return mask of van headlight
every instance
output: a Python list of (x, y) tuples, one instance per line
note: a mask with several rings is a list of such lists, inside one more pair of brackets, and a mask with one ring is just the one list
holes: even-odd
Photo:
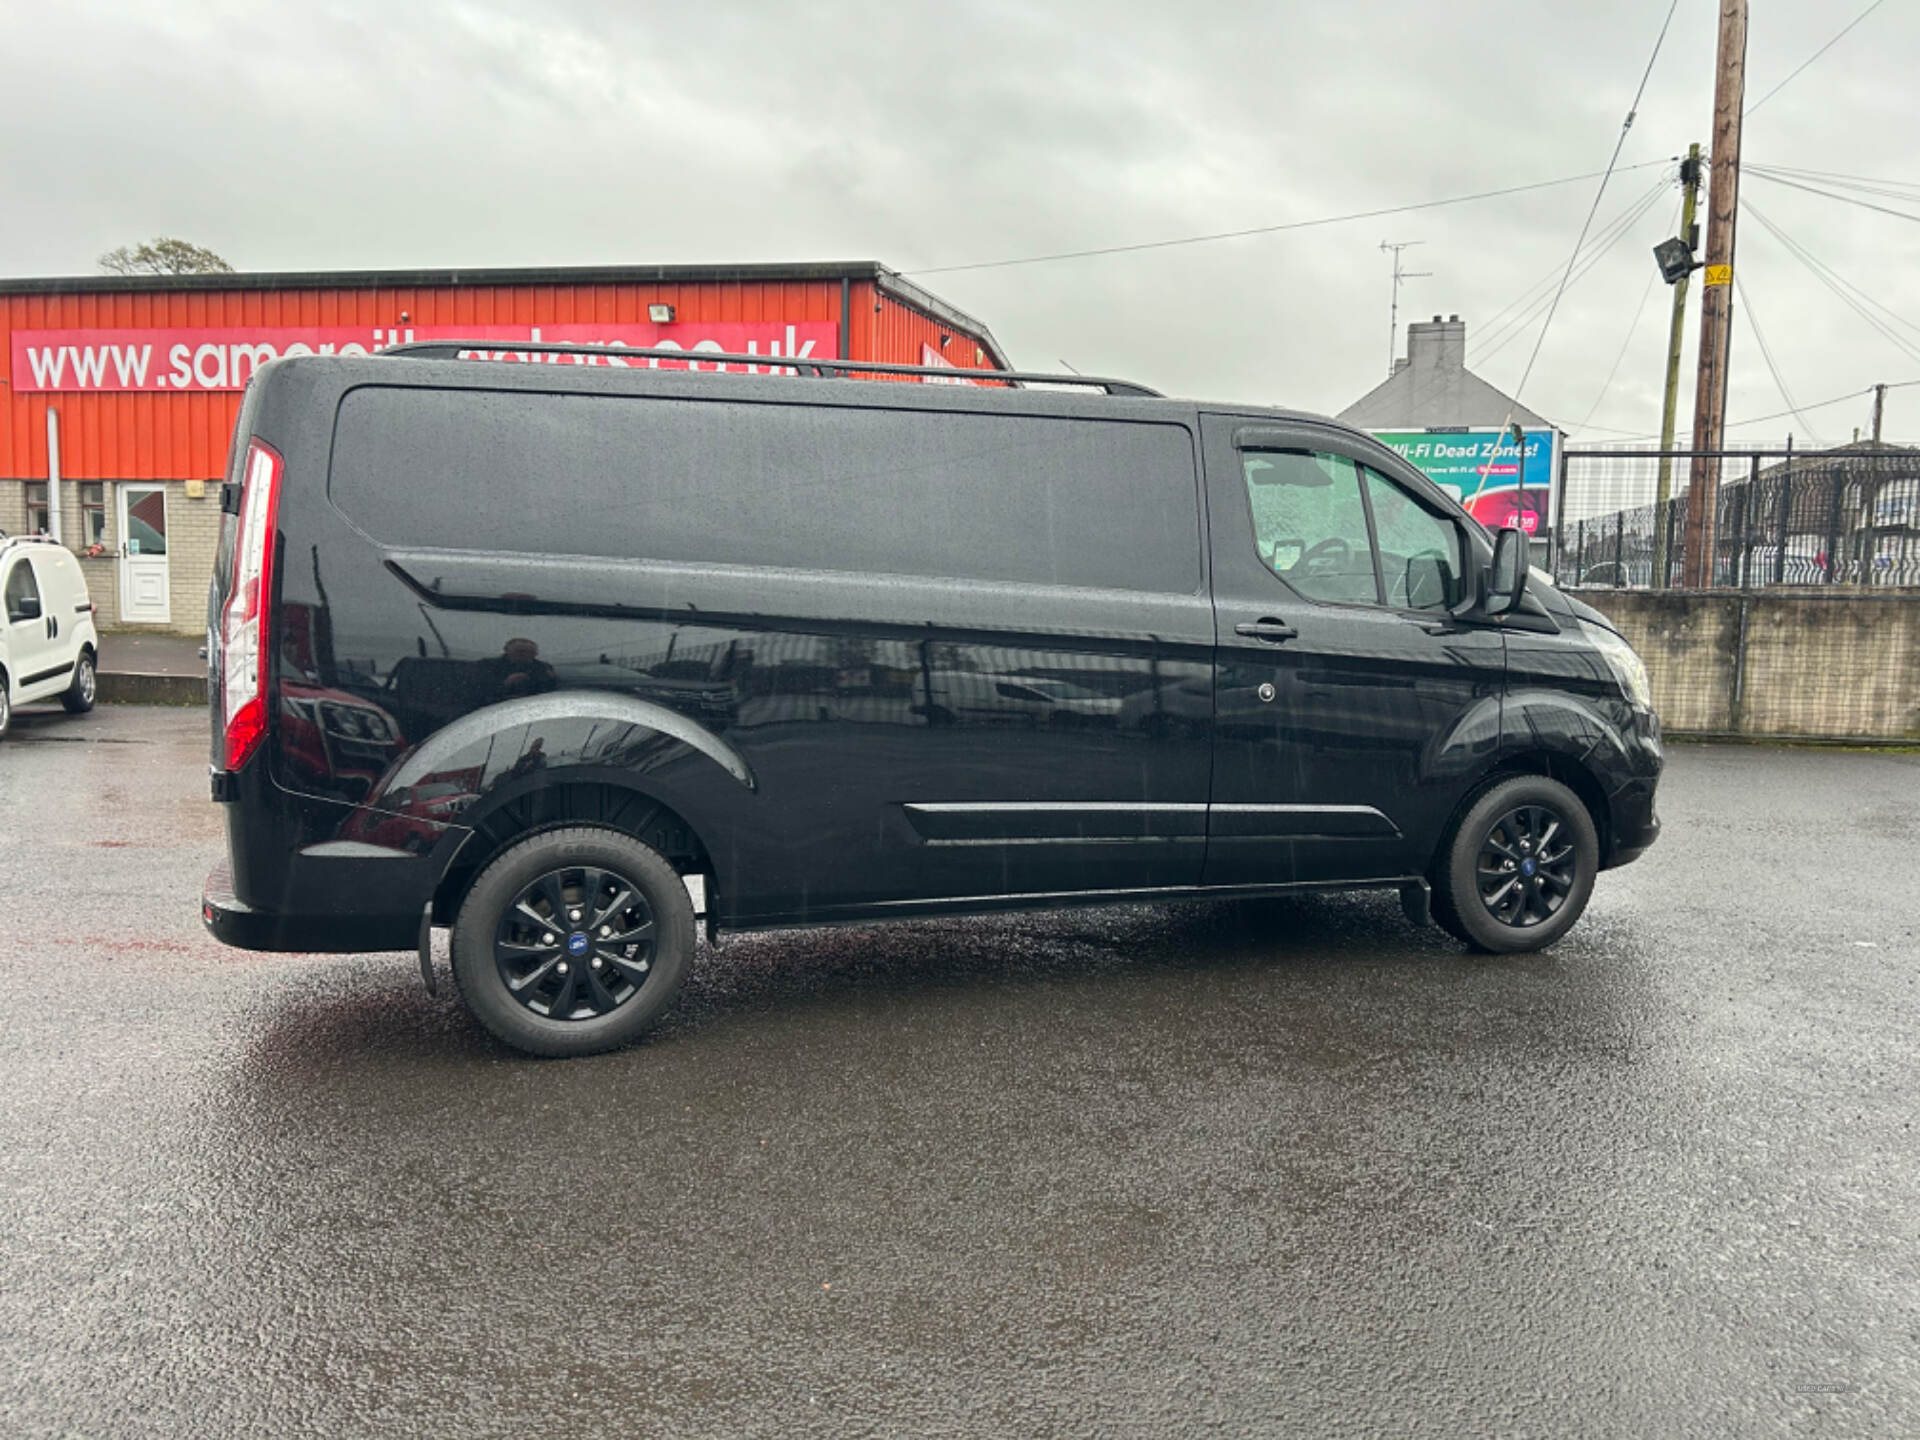
[(1653, 708), (1649, 674), (1643, 661), (1628, 643), (1613, 631), (1592, 622), (1582, 621), (1583, 628), (1612, 671), (1629, 701), (1636, 708), (1651, 712)]

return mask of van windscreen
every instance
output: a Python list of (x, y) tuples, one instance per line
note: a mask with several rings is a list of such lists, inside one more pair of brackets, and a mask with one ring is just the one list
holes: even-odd
[(346, 395), (338, 413), (328, 490), (335, 505), (377, 541), (394, 545), (832, 570), (1186, 594), (1200, 584), (1200, 532), (1194, 454), (1189, 430), (1177, 424), (844, 406), (365, 386)]

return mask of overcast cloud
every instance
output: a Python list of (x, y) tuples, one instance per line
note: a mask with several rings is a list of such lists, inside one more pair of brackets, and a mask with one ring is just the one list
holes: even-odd
[[(0, 274), (89, 274), (100, 251), (164, 232), (215, 248), (242, 270), (866, 259), (914, 270), (1301, 220), (1597, 171), (1605, 164), (1667, 6), (1663, 0), (1608, 5), (1358, 0), (1326, 5), (918, 4), (343, 3), (261, 6), (190, 0), (123, 6), (0, 0), (0, 78), (11, 134), (0, 154)], [(1534, 331), (1482, 359), (1473, 340), (1500, 309), (1565, 261), (1595, 188), (1590, 180), (1510, 199), (1271, 236), (1069, 262), (927, 275), (920, 282), (985, 321), (1020, 365), (1118, 373), (1182, 394), (1340, 410), (1386, 374), (1389, 240), (1417, 240), (1402, 315), (1462, 314), (1479, 373), (1508, 390), (1520, 380)], [(1749, 121), (1748, 161), (1918, 182), (1920, 7), (1891, 0)], [(1649, 287), (1649, 248), (1672, 222), (1679, 193), (1669, 184), (1655, 209), (1567, 295), (1523, 398), (1578, 432), (1625, 343), (1624, 360), (1584, 434), (1656, 430), (1668, 291)], [(1920, 380), (1920, 329), (1906, 355), (1849, 311), (1756, 223), (1742, 230), (1739, 273), (1789, 388), (1803, 406), (1880, 381)], [(1747, 178), (1742, 197), (1887, 307), (1920, 325), (1920, 226)], [(1709, 139), (1716, 5), (1682, 0), (1621, 162), (1664, 160)], [(1749, 51), (1749, 101), (1761, 96), (1866, 6), (1865, 2), (1756, 5)], [(1730, 406), (1735, 420), (1786, 409), (1740, 312)], [(1666, 173), (1656, 166), (1615, 175), (1600, 219), (1623, 211)], [(1868, 422), (1866, 401), (1808, 412), (1829, 443)], [(1920, 385), (1889, 397), (1890, 435), (1920, 439)], [(1755, 442), (1808, 428), (1786, 418), (1737, 432)]]

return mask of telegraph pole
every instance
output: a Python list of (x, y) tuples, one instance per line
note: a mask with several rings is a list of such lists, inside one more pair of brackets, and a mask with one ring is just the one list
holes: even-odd
[[(1723, 445), (1732, 313), (1732, 303), (1748, 9), (1746, 0), (1720, 0), (1714, 119), (1693, 448), (1696, 452), (1720, 450)], [(1681, 583), (1690, 588), (1710, 586), (1714, 578), (1719, 459), (1697, 454), (1692, 463)]]
[(1402, 242), (1383, 242), (1379, 247), (1382, 252), (1391, 252), (1393, 256), (1392, 297), (1390, 312), (1389, 378), (1391, 378), (1397, 355), (1397, 310), (1399, 289), (1405, 280), (1413, 278), (1430, 278), (1432, 272), (1405, 272), (1402, 268), (1402, 253), (1405, 249), (1426, 243), (1422, 241)]
[[(1682, 272), (1674, 285), (1660, 447), (1664, 453), (1672, 451), (1676, 425), (1677, 397), (1690, 273)], [(1666, 588), (1671, 568), (1667, 552), (1669, 528), (1663, 523), (1671, 496), (1672, 455), (1663, 453), (1659, 462), (1654, 519), (1654, 548), (1651, 584), (1657, 588)], [(1695, 247), (1695, 214), (1702, 166), (1700, 145), (1694, 142), (1680, 170), (1683, 198), (1679, 238), (1685, 241), (1690, 254)]]

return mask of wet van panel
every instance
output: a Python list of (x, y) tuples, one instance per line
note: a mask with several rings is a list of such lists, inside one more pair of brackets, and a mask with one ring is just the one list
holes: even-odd
[(1232, 884), (1357, 880), (1423, 873), (1467, 781), (1494, 757), (1499, 740), (1504, 648), (1496, 625), (1462, 623), (1449, 613), (1474, 562), (1473, 537), (1415, 478), (1398, 472), (1389, 456), (1332, 427), (1265, 428), (1250, 437), (1229, 417), (1206, 417), (1205, 426), (1219, 647), (1216, 749), (1206, 882)]
[(325, 514), (305, 516), (328, 540), (286, 556), (275, 781), (337, 814), (331, 839), (424, 854), (493, 805), (537, 787), (580, 783), (633, 786), (683, 816), (712, 856), (723, 920), (803, 919), (912, 899), (1199, 883), (1211, 752), (1213, 614), (1206, 587), (1193, 429), (1183, 424), (732, 399), (673, 398), (378, 386), (348, 391), (338, 409)]
[(1653, 798), (1664, 760), (1657, 721), (1650, 711), (1635, 710), (1574, 616), (1558, 614), (1558, 628), (1517, 629), (1508, 635), (1509, 677), (1503, 728), (1505, 745), (1551, 756), (1589, 775), (1605, 803), (1596, 817), (1603, 850), (1603, 864), (1612, 865), (1618, 853), (1638, 854), (1658, 832)]

